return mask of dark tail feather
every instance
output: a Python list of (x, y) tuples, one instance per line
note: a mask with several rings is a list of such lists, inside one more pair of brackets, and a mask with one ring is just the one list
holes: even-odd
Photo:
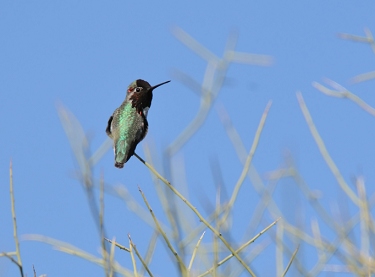
[(123, 168), (124, 167), (124, 163), (115, 162), (115, 167), (119, 168)]

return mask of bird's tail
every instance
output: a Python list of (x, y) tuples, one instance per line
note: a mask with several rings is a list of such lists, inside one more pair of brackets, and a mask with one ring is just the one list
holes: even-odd
[(123, 168), (124, 164), (128, 159), (127, 157), (128, 155), (127, 151), (128, 149), (127, 144), (125, 140), (120, 140), (116, 143), (115, 148), (115, 167), (119, 168)]
[(119, 168), (123, 168), (124, 167), (124, 163), (120, 163), (115, 161), (115, 167)]

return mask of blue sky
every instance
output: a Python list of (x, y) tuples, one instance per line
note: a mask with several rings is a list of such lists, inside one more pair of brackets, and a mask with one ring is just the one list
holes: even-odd
[[(322, 202), (329, 211), (342, 195), (336, 181), (323, 160), (310, 133), (297, 102), (296, 92), (301, 91), (317, 127), (332, 157), (348, 183), (352, 184), (352, 178), (363, 174), (369, 195), (373, 193), (375, 154), (373, 143), (375, 139), (374, 118), (352, 102), (323, 95), (311, 85), (313, 81), (321, 82), (328, 77), (344, 86), (374, 106), (373, 81), (353, 85), (348, 81), (356, 75), (374, 70), (375, 56), (369, 45), (340, 39), (338, 33), (347, 33), (364, 36), (365, 26), (375, 33), (375, 4), (371, 1), (246, 1), (211, 3), (196, 1), (181, 3), (134, 1), (4, 1), (0, 2), (0, 127), (2, 131), (0, 142), (0, 223), (0, 251), (14, 251), (8, 188), (9, 180), (9, 160), (13, 160), (17, 218), (20, 234), (43, 234), (72, 244), (98, 256), (99, 238), (84, 191), (74, 176), (77, 165), (57, 113), (57, 104), (62, 104), (76, 116), (89, 136), (93, 151), (106, 140), (105, 130), (108, 118), (124, 99), (127, 85), (139, 77), (155, 84), (168, 80), (172, 82), (156, 90), (149, 114), (149, 134), (136, 150), (143, 157), (142, 145), (150, 143), (160, 158), (167, 145), (174, 141), (199, 110), (199, 97), (173, 77), (177, 68), (202, 83), (207, 63), (173, 36), (172, 29), (179, 27), (221, 58), (229, 35), (234, 30), (238, 32), (237, 51), (272, 56), (274, 63), (268, 67), (238, 64), (231, 65), (224, 85), (204, 125), (174, 157), (176, 168), (184, 161), (190, 200), (207, 216), (207, 199), (215, 202), (215, 186), (210, 169), (210, 160), (218, 159), (227, 193), (231, 192), (243, 168), (218, 117), (217, 108), (224, 105), (245, 145), (249, 150), (262, 113), (269, 99), (273, 102), (253, 163), (262, 177), (282, 166), (286, 150), (290, 152), (299, 171), (311, 189), (322, 192)], [(21, 250), (25, 271), (31, 277), (33, 264), (38, 275), (59, 276), (104, 276), (101, 268), (82, 260), (54, 250), (47, 244), (22, 240)], [(107, 183), (114, 185), (123, 184), (135, 198), (143, 204), (136, 185), (141, 186), (155, 210), (162, 218), (162, 211), (148, 170), (133, 156), (121, 171), (113, 167), (113, 151), (109, 151), (93, 169), (96, 178), (103, 174)], [(144, 254), (152, 230), (129, 211), (121, 200), (111, 195), (105, 195), (107, 235), (125, 243), (129, 232)], [(242, 242), (248, 222), (259, 199), (248, 180), (240, 194), (238, 211), (246, 211), (246, 215), (239, 213), (234, 216), (233, 231), (238, 243)], [(290, 218), (295, 217), (294, 211), (300, 204), (308, 225), (312, 216), (291, 181), (285, 180), (278, 185), (275, 198)], [(161, 240), (157, 249), (162, 258), (150, 266), (159, 276), (173, 276), (175, 272)], [(274, 275), (275, 258), (259, 259), (254, 266), (262, 276)], [(18, 276), (18, 269), (3, 257), (0, 261), (0, 276)], [(126, 266), (132, 266), (128, 253), (117, 251), (115, 256)], [(175, 173), (171, 181), (182, 181), (181, 174)], [(349, 204), (349, 213), (356, 211)], [(266, 224), (273, 221), (265, 217)]]

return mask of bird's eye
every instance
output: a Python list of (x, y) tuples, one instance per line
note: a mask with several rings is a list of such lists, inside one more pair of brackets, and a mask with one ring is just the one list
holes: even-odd
[(135, 90), (136, 92), (140, 92), (141, 90), (138, 86)]

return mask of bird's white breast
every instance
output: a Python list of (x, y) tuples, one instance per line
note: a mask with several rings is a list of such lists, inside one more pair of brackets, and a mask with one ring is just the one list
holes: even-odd
[(143, 113), (146, 118), (147, 118), (147, 114), (148, 114), (149, 107), (145, 107), (143, 110)]

